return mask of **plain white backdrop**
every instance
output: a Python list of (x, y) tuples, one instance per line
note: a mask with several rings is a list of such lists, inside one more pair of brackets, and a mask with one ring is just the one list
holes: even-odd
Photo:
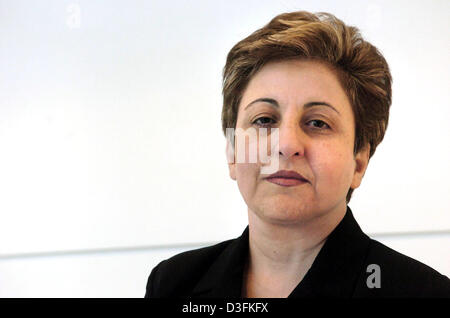
[(174, 1), (2, 1), (0, 8), (0, 297), (144, 297), (147, 276), (157, 263), (177, 253), (239, 236), (247, 224), (247, 209), (235, 182), (229, 178), (220, 118), (222, 105), (221, 76), (227, 53), (234, 44), (265, 24), (279, 13), (298, 10), (331, 12), (348, 24), (357, 26), (365, 38), (380, 49), (389, 63), (393, 77), (393, 100), (387, 133), (370, 162), (361, 187), (354, 192), (350, 205), (362, 229), (372, 237), (450, 276), (450, 188), (450, 150), (449, 101), (450, 3), (446, 1)]

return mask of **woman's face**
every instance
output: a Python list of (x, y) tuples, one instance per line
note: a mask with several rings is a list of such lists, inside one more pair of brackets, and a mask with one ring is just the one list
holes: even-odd
[[(286, 187), (266, 181), (267, 174), (261, 174), (261, 168), (265, 165), (258, 159), (256, 163), (249, 163), (247, 154), (245, 163), (229, 163), (230, 177), (236, 181), (249, 210), (264, 221), (281, 224), (297, 224), (334, 211), (346, 211), (346, 195), (350, 187), (357, 188), (360, 184), (368, 163), (369, 147), (354, 156), (353, 153), (355, 124), (354, 117), (349, 101), (334, 72), (324, 64), (316, 61), (296, 60), (269, 62), (252, 78), (243, 94), (239, 107), (236, 127), (245, 130), (252, 127), (258, 132), (258, 128), (266, 127), (270, 137), (270, 128), (279, 128), (279, 166), (277, 170), (295, 170), (309, 181), (295, 186)], [(251, 102), (261, 98), (273, 99), (278, 105), (267, 101)], [(250, 146), (246, 138), (246, 150)], [(236, 148), (236, 157), (240, 150)]]

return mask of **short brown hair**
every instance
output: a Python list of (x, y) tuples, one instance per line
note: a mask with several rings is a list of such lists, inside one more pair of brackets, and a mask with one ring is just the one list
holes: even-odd
[[(383, 139), (388, 123), (391, 100), (391, 87), (392, 79), (387, 62), (378, 49), (362, 38), (359, 31), (356, 27), (346, 25), (332, 14), (321, 12), (315, 14), (303, 11), (278, 14), (267, 24), (233, 46), (227, 56), (226, 63), (223, 70), (223, 92), (222, 127), (225, 136), (227, 128), (236, 128), (238, 109), (244, 90), (254, 74), (270, 61), (290, 59), (312, 59), (324, 62), (336, 71), (341, 84), (350, 101), (355, 119), (355, 136), (354, 151), (355, 155), (369, 143), (370, 151), (369, 159), (374, 154), (377, 146)], [(350, 200), (353, 190), (351, 187), (346, 196), (347, 204)]]

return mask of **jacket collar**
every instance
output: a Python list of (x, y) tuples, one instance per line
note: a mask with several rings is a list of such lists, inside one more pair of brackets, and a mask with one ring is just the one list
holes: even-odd
[[(359, 276), (364, 274), (363, 264), (368, 250), (370, 239), (367, 235), (363, 233), (353, 216), (351, 209), (347, 205), (347, 210), (342, 220), (330, 234), (319, 252), (310, 268), (302, 280), (289, 296), (289, 298), (306, 297), (351, 297)], [(248, 225), (239, 238), (232, 240), (198, 283), (193, 291), (193, 297), (209, 297), (226, 298), (233, 297), (237, 298), (241, 297), (241, 292), (244, 268), (248, 252), (249, 231)]]
[(227, 298), (231, 297), (240, 298), (242, 285), (244, 268), (248, 254), (249, 230), (248, 226), (247, 226), (240, 237), (231, 241), (231, 243), (227, 246), (196, 286), (193, 291), (193, 297), (208, 297)]

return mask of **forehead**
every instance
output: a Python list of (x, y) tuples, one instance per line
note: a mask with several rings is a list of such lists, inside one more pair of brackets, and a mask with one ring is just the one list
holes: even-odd
[(285, 60), (270, 62), (260, 69), (251, 79), (242, 97), (240, 108), (254, 100), (261, 97), (269, 97), (277, 99), (282, 105), (293, 104), (302, 104), (317, 100), (325, 101), (344, 111), (350, 106), (347, 96), (340, 83), (335, 71), (322, 62), (306, 60)]

